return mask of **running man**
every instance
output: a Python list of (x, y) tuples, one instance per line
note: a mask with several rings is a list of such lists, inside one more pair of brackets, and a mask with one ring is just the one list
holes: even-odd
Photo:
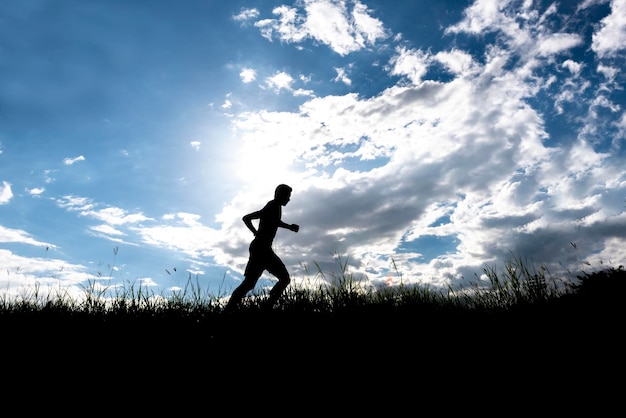
[[(255, 237), (249, 247), (249, 259), (244, 274), (244, 280), (233, 292), (224, 310), (229, 311), (238, 305), (245, 295), (254, 288), (265, 269), (279, 280), (271, 290), (266, 306), (271, 309), (276, 303), (290, 282), (290, 276), (283, 262), (272, 250), (272, 244), (279, 227), (285, 228), (297, 233), (300, 225), (294, 224), (287, 224), (281, 220), (282, 212), (282, 206), (286, 206), (290, 200), (292, 188), (285, 184), (281, 184), (276, 187), (273, 200), (269, 201), (262, 209), (243, 216), (242, 220)], [(253, 224), (252, 220), (259, 220), (258, 230)]]

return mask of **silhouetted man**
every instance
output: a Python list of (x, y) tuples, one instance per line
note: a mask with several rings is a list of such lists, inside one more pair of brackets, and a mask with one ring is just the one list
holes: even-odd
[[(235, 307), (247, 293), (253, 289), (265, 269), (279, 280), (271, 290), (266, 306), (269, 308), (273, 307), (290, 282), (290, 276), (284, 264), (272, 249), (272, 244), (279, 227), (285, 228), (295, 232), (299, 232), (299, 225), (285, 223), (281, 220), (282, 209), (290, 200), (292, 188), (284, 184), (279, 184), (275, 190), (274, 199), (268, 202), (262, 209), (243, 216), (242, 220), (255, 237), (249, 247), (249, 259), (245, 270), (243, 282), (234, 290), (226, 307), (227, 311)], [(252, 221), (259, 218), (259, 229), (255, 228)]]

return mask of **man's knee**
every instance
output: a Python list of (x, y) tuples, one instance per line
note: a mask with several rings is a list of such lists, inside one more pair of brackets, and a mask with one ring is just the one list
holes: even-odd
[(245, 277), (241, 284), (238, 286), (237, 291), (238, 292), (244, 295), (250, 291), (253, 290), (256, 284), (257, 280), (253, 280), (253, 279), (249, 277)]

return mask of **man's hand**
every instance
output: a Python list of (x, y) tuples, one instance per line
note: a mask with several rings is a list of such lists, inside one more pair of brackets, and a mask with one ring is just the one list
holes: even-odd
[(295, 224), (290, 225), (290, 227), (292, 231), (297, 233), (299, 230), (299, 225)]

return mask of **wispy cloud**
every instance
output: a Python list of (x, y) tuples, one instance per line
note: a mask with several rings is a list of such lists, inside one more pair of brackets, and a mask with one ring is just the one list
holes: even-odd
[(85, 159), (85, 157), (81, 155), (80, 156), (73, 158), (66, 158), (63, 160), (64, 164), (68, 165), (72, 165), (77, 162), (80, 161), (84, 161)]
[(126, 235), (125, 233), (107, 224), (102, 224), (100, 225), (92, 226), (88, 227), (93, 231), (101, 233), (107, 235), (112, 235), (121, 236)]
[(254, 8), (242, 8), (239, 13), (233, 16), (233, 20), (241, 22), (245, 22), (256, 18), (260, 15), (258, 9)]
[(54, 248), (56, 248), (56, 246), (50, 243), (40, 241), (32, 237), (32, 235), (23, 230), (8, 228), (0, 225), (0, 242), (7, 243), (17, 243), (30, 245), (35, 246)]
[(116, 207), (108, 207), (100, 210), (84, 210), (80, 212), (80, 216), (86, 216), (104, 222), (109, 225), (116, 225), (133, 224), (145, 221), (149, 221), (154, 219), (145, 216), (141, 213), (130, 213), (123, 209)]
[(59, 207), (64, 208), (71, 211), (85, 211), (89, 210), (95, 206), (89, 198), (76, 196), (72, 195), (66, 195), (62, 197), (55, 200)]
[(351, 79), (347, 76), (347, 72), (346, 68), (335, 68), (337, 75), (334, 79), (333, 81), (340, 82), (342, 82), (347, 85), (350, 86), (352, 83)]

